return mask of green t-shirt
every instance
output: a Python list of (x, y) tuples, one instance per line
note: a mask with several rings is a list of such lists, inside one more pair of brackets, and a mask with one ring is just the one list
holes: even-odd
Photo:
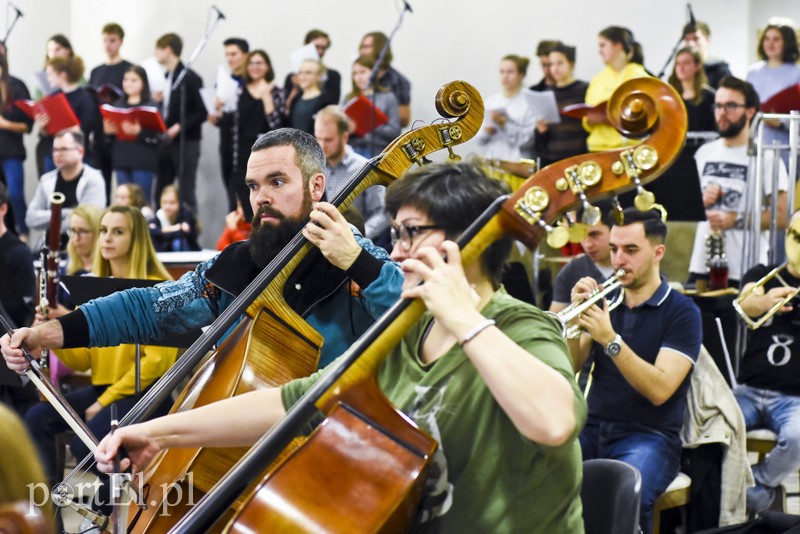
[[(576, 438), (585, 420), (586, 405), (575, 383), (572, 368), (559, 326), (539, 309), (512, 298), (501, 288), (482, 311), (483, 315), (496, 321), (499, 328), (515, 342), (565, 376), (573, 386), (577, 426), (576, 432), (566, 444), (558, 447), (548, 447), (533, 442), (522, 436), (496, 401), (479, 374), (458, 345), (430, 364), (423, 364), (416, 355), (420, 340), (433, 317), (428, 313), (412, 328), (384, 362), (379, 372), (379, 383), (387, 398), (439, 442), (415, 532), (516, 532), (583, 533), (580, 493), (582, 468), (580, 448)], [(283, 406), (290, 407), (320, 375), (322, 371), (310, 377), (294, 381), (282, 388)]]

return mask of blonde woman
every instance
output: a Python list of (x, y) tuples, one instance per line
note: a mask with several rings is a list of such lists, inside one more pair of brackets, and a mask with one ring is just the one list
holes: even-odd
[[(135, 389), (135, 346), (121, 345), (116, 347), (67, 349), (53, 351), (63, 363), (76, 370), (91, 370), (92, 385), (64, 395), (78, 414), (82, 415), (95, 436), (104, 436), (110, 430), (110, 413), (109, 406), (113, 403), (117, 405), (119, 417), (127, 413), (141, 396)], [(100, 222), (92, 273), (101, 277), (159, 280), (171, 279), (169, 273), (157, 258), (144, 217), (138, 209), (125, 206), (112, 206), (105, 211)], [(26, 412), (25, 421), (38, 449), (48, 478), (53, 483), (61, 479), (63, 473), (55, 473), (55, 435), (68, 429), (66, 423), (49, 404), (43, 403)], [(141, 346), (141, 388), (145, 390), (173, 364), (177, 356), (177, 348)], [(90, 452), (77, 438), (71, 445), (72, 453), (80, 459)], [(161, 408), (165, 414), (169, 406)]]

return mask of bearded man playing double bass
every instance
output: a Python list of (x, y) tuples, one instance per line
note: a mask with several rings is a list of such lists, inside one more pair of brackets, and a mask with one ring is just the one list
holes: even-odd
[(0, 347), (10, 369), (22, 372), (28, 365), (19, 348), (23, 344), (36, 355), (41, 347), (54, 348), (109, 346), (159, 339), (211, 324), (289, 241), (302, 229), (305, 237), (315, 245), (324, 258), (310, 254), (287, 281), (284, 293), (288, 304), (325, 338), (319, 365), (324, 365), (340, 354), (380, 315), (398, 299), (402, 285), (402, 272), (384, 250), (357, 234), (333, 205), (323, 202), (325, 157), (314, 137), (297, 130), (285, 128), (266, 133), (254, 144), (248, 164), (246, 180), (255, 217), (250, 240), (233, 244), (176, 281), (168, 281), (151, 288), (133, 289), (89, 302), (74, 312), (35, 327), (17, 330), (11, 339), (7, 335), (0, 338)]

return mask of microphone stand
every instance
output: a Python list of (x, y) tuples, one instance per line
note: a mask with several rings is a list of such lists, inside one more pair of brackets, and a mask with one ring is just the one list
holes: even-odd
[[(179, 138), (178, 177), (180, 185), (180, 179), (183, 175), (185, 167), (186, 104), (186, 87), (182, 83), (188, 72), (206, 45), (220, 21), (225, 18), (223, 14), (215, 8), (215, 11), (217, 15), (214, 21), (206, 31), (202, 38), (185, 64), (183, 69), (170, 87), (171, 93), (180, 88), (180, 104), (179, 119), (181, 126)], [(180, 208), (181, 202), (179, 194), (178, 202)], [(183, 222), (179, 216), (178, 225)], [(192, 208), (196, 209), (197, 205)]]
[(673, 48), (670, 54), (665, 63), (660, 71), (657, 76), (658, 79), (663, 79), (664, 76), (669, 65), (673, 60), (680, 49), (684, 40), (683, 36), (681, 36)]
[[(375, 111), (374, 107), (375, 103), (375, 93), (374, 88), (377, 84), (377, 79), (380, 68), (393, 40), (395, 35), (400, 28), (406, 11), (413, 12), (408, 2), (404, 1), (404, 6), (400, 13), (397, 23), (388, 37), (384, 46), (378, 56), (370, 74), (367, 91), (373, 90), (369, 97), (373, 107), (371, 110), (370, 123), (370, 132), (374, 131), (375, 117)], [(369, 146), (370, 157), (374, 157), (374, 135)]]
[(0, 40), (0, 44), (5, 45), (14, 27), (17, 22), (23, 15), (21, 11), (15, 6), (9, 2), (8, 5), (14, 9), (15, 13), (15, 17), (7, 27), (4, 36)]

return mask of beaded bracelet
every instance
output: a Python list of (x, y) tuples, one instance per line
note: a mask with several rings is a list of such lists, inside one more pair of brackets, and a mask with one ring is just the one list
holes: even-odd
[(466, 334), (462, 340), (459, 343), (460, 346), (463, 346), (487, 328), (492, 326), (496, 324), (494, 320), (490, 319), (480, 322), (476, 327)]

